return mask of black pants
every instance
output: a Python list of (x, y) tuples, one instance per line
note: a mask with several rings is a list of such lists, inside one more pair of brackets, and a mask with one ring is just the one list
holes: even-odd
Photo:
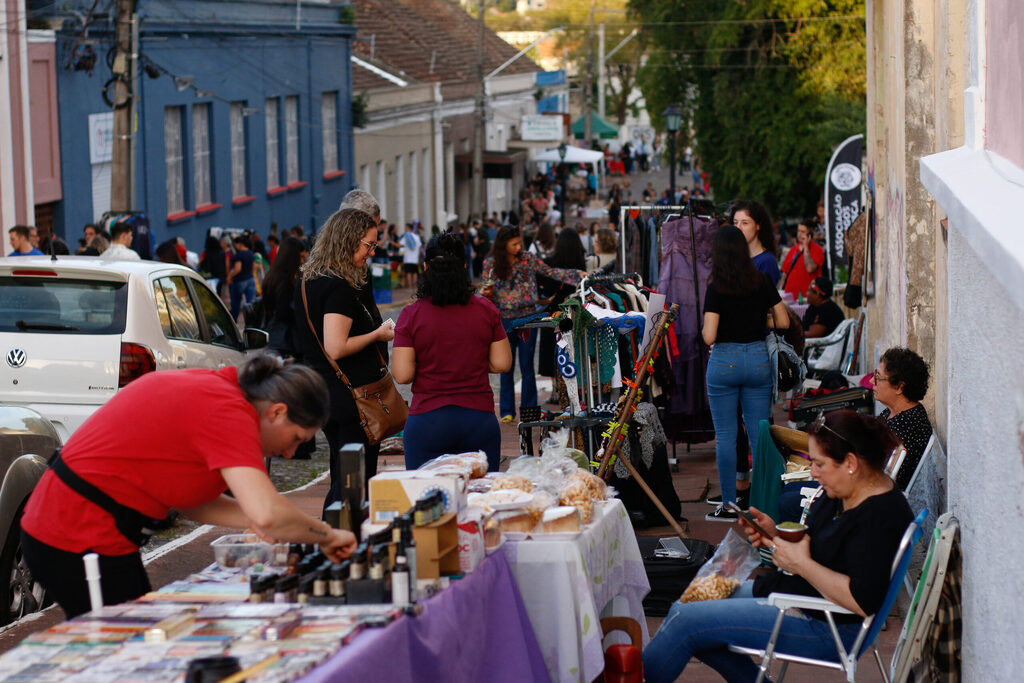
[(366, 435), (361, 425), (354, 398), (348, 388), (339, 381), (329, 381), (329, 389), (331, 404), (330, 417), (323, 429), (328, 440), (330, 452), (330, 487), (324, 502), (324, 509), (339, 499), (339, 486), (340, 476), (336, 454), (341, 446), (350, 443), (362, 443), (365, 447), (365, 475), (364, 490), (368, 491), (368, 480), (376, 474), (380, 445), (368, 445)]
[[(42, 585), (53, 600), (60, 605), (69, 619), (89, 611), (91, 608), (82, 557), (89, 552), (75, 553), (62, 550), (43, 543), (22, 530), (21, 535), (23, 555), (34, 579)], [(152, 590), (139, 552), (116, 556), (99, 555), (102, 594), (105, 606), (131, 601)]]

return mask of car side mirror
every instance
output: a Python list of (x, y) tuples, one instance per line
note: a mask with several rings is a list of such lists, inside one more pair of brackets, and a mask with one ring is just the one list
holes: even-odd
[(243, 332), (243, 348), (246, 350), (253, 350), (265, 348), (269, 342), (269, 335), (266, 331), (256, 328), (246, 328)]

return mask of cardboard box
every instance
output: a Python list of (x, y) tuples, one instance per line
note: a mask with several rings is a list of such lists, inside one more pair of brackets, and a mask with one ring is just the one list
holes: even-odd
[(383, 472), (371, 478), (369, 484), (370, 506), (370, 519), (373, 524), (389, 523), (397, 516), (410, 510), (416, 501), (436, 490), (440, 490), (444, 499), (444, 513), (458, 513), (466, 507), (465, 481), (458, 477), (434, 474), (428, 471), (395, 471)]

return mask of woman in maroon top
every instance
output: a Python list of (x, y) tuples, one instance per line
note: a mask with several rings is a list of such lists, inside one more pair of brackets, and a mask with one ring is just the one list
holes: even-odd
[(451, 234), (442, 234), (427, 246), (424, 274), (419, 282), (417, 301), (402, 311), (396, 327), (392, 363), (392, 375), (401, 384), (412, 382), (413, 396), (405, 431), (405, 460), (407, 469), (415, 469), (428, 460), (443, 454), (482, 450), (487, 454), (490, 469), (497, 472), (500, 455), (500, 429), (494, 413), (494, 399), (488, 372), (504, 372), (512, 367), (512, 354), (498, 311), (490, 301), (474, 294), (466, 265), (464, 244)]

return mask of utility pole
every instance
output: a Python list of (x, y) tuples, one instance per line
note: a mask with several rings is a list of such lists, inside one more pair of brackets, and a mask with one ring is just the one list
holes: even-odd
[(601, 23), (598, 27), (598, 46), (597, 79), (598, 115), (603, 118), (606, 116), (605, 85), (605, 79), (606, 75), (605, 68), (605, 49), (606, 43), (605, 24)]
[(128, 92), (128, 85), (130, 81), (131, 65), (133, 15), (135, 11), (135, 0), (116, 0), (115, 46), (115, 55), (112, 70), (115, 81), (113, 85), (114, 91), (112, 97), (114, 105), (111, 177), (111, 197), (110, 208), (112, 212), (122, 212), (135, 209), (131, 204), (131, 186), (134, 180), (131, 176), (131, 109), (126, 98), (134, 98), (134, 93)]
[(479, 213), (482, 221), (484, 212), (483, 181), (483, 158), (485, 141), (486, 96), (484, 76), (484, 50), (485, 28), (484, 16), (486, 0), (478, 0), (478, 9), (479, 31), (477, 57), (477, 91), (474, 121), (472, 176), (471, 193), (470, 221), (475, 213)]
[(591, 110), (591, 96), (593, 72), (593, 52), (594, 22), (594, 0), (590, 0), (589, 17), (588, 43), (586, 67), (586, 71), (584, 83), (583, 102), (584, 130), (584, 147), (589, 149), (593, 133)]

